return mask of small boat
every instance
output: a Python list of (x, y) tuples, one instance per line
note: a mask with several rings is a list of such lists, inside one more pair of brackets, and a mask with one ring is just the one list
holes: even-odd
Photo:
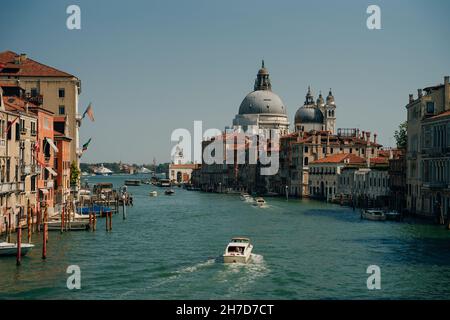
[(139, 186), (141, 185), (141, 181), (139, 180), (125, 180), (124, 184), (127, 186)]
[(172, 189), (165, 190), (165, 195), (172, 195), (176, 192)]
[(241, 201), (249, 202), (253, 202), (253, 198), (247, 193), (242, 193), (240, 196)]
[(156, 197), (158, 195), (157, 191), (151, 191), (150, 193), (149, 191), (149, 196), (154, 197)]
[(386, 220), (386, 216), (383, 210), (369, 209), (367, 210), (363, 210), (361, 214), (361, 218), (374, 221), (384, 221)]
[(250, 260), (253, 247), (248, 238), (236, 237), (237, 238), (232, 238), (231, 242), (227, 246), (223, 255), (224, 263), (246, 263)]
[[(68, 230), (75, 231), (83, 231), (89, 229), (89, 221), (82, 221), (87, 219), (85, 219), (82, 220), (66, 222), (64, 228)], [(61, 230), (61, 220), (54, 220), (56, 221), (51, 221), (47, 222), (48, 230), (51, 231), (57, 231)]]
[(389, 220), (400, 221), (401, 219), (401, 214), (399, 212), (395, 211), (387, 211), (389, 212), (385, 212), (386, 219)]
[(259, 198), (255, 198), (253, 205), (261, 208), (264, 207), (266, 207), (266, 201), (261, 197), (257, 197)]
[[(0, 242), (0, 256), (12, 256), (17, 254), (17, 243)], [(21, 243), (21, 255), (23, 256), (27, 254), (34, 246), (33, 244), (27, 243)]]

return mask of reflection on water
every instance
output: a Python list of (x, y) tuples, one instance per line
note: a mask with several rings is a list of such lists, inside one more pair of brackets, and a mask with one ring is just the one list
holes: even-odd
[[(309, 200), (267, 198), (267, 208), (259, 208), (239, 200), (239, 195), (223, 195), (192, 192), (177, 188), (174, 197), (165, 196), (156, 187), (145, 185), (128, 188), (135, 198), (134, 207), (128, 209), (128, 218), (123, 220), (121, 214), (113, 218), (113, 232), (107, 233), (104, 229), (105, 219), (99, 219), (97, 232), (50, 233), (47, 260), (41, 260), (41, 235), (32, 235), (36, 248), (23, 258), (22, 266), (16, 267), (14, 257), (0, 259), (0, 298), (57, 299), (217, 299), (223, 298), (244, 299), (265, 299), (414, 298), (450, 299), (450, 232), (438, 226), (408, 221), (404, 223), (386, 222), (382, 223), (360, 220), (358, 213), (347, 208)], [(254, 253), (249, 264), (223, 264), (222, 252), (232, 236), (249, 236), (254, 244)], [(382, 291), (368, 291), (366, 285), (366, 267), (372, 264), (380, 265), (382, 272)], [(66, 268), (73, 263), (81, 267), (81, 291), (69, 291), (66, 287)], [(90, 182), (109, 180), (119, 188), (128, 176), (89, 178)], [(158, 197), (148, 197), (151, 190), (158, 190)]]

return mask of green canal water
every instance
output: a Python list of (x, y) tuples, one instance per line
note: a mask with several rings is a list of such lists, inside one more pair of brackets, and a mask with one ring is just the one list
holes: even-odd
[[(239, 196), (193, 192), (176, 188), (174, 196), (166, 196), (155, 186), (128, 187), (134, 198), (134, 207), (129, 208), (126, 221), (120, 213), (113, 217), (113, 232), (105, 232), (104, 219), (99, 219), (97, 232), (51, 232), (48, 247), (48, 258), (41, 260), (41, 238), (33, 234), (36, 247), (23, 261), (21, 267), (16, 267), (14, 257), (0, 259), (0, 299), (381, 299), (388, 298), (411, 299), (450, 299), (450, 232), (438, 226), (415, 222), (373, 222), (360, 220), (359, 214), (348, 208), (307, 200), (267, 199), (269, 207), (261, 210), (239, 200)], [(249, 236), (254, 244), (252, 262), (246, 265), (224, 265), (220, 258), (231, 236)], [(69, 265), (78, 265), (81, 270), (81, 290), (69, 290), (66, 286), (67, 275), (66, 270)], [(368, 265), (378, 265), (381, 269), (381, 290), (367, 290)], [(119, 188), (127, 176), (89, 177), (89, 182), (110, 181)], [(147, 195), (154, 189), (160, 193), (156, 199)]]

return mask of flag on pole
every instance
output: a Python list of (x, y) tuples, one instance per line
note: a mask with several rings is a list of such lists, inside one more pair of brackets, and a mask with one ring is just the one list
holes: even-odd
[(88, 106), (83, 114), (82, 118), (83, 120), (86, 115), (87, 115), (92, 122), (94, 122), (95, 121), (93, 113), (93, 111), (91, 103), (90, 102)]
[(85, 144), (83, 144), (82, 148), (82, 152), (83, 152), (87, 150), (89, 145), (91, 141), (91, 137)]

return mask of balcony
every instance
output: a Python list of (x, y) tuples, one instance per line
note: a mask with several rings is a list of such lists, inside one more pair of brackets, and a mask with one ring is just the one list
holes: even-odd
[(31, 130), (31, 136), (37, 136), (37, 131), (35, 130)]
[(17, 192), (23, 192), (24, 190), (24, 183), (22, 182), (8, 182), (6, 183), (0, 183), (0, 194), (10, 193)]
[(20, 133), (21, 135), (25, 135), (27, 132), (27, 128), (23, 127), (21, 128), (20, 129)]
[(46, 180), (44, 184), (45, 188), (49, 189), (54, 188), (54, 181), (52, 180)]

